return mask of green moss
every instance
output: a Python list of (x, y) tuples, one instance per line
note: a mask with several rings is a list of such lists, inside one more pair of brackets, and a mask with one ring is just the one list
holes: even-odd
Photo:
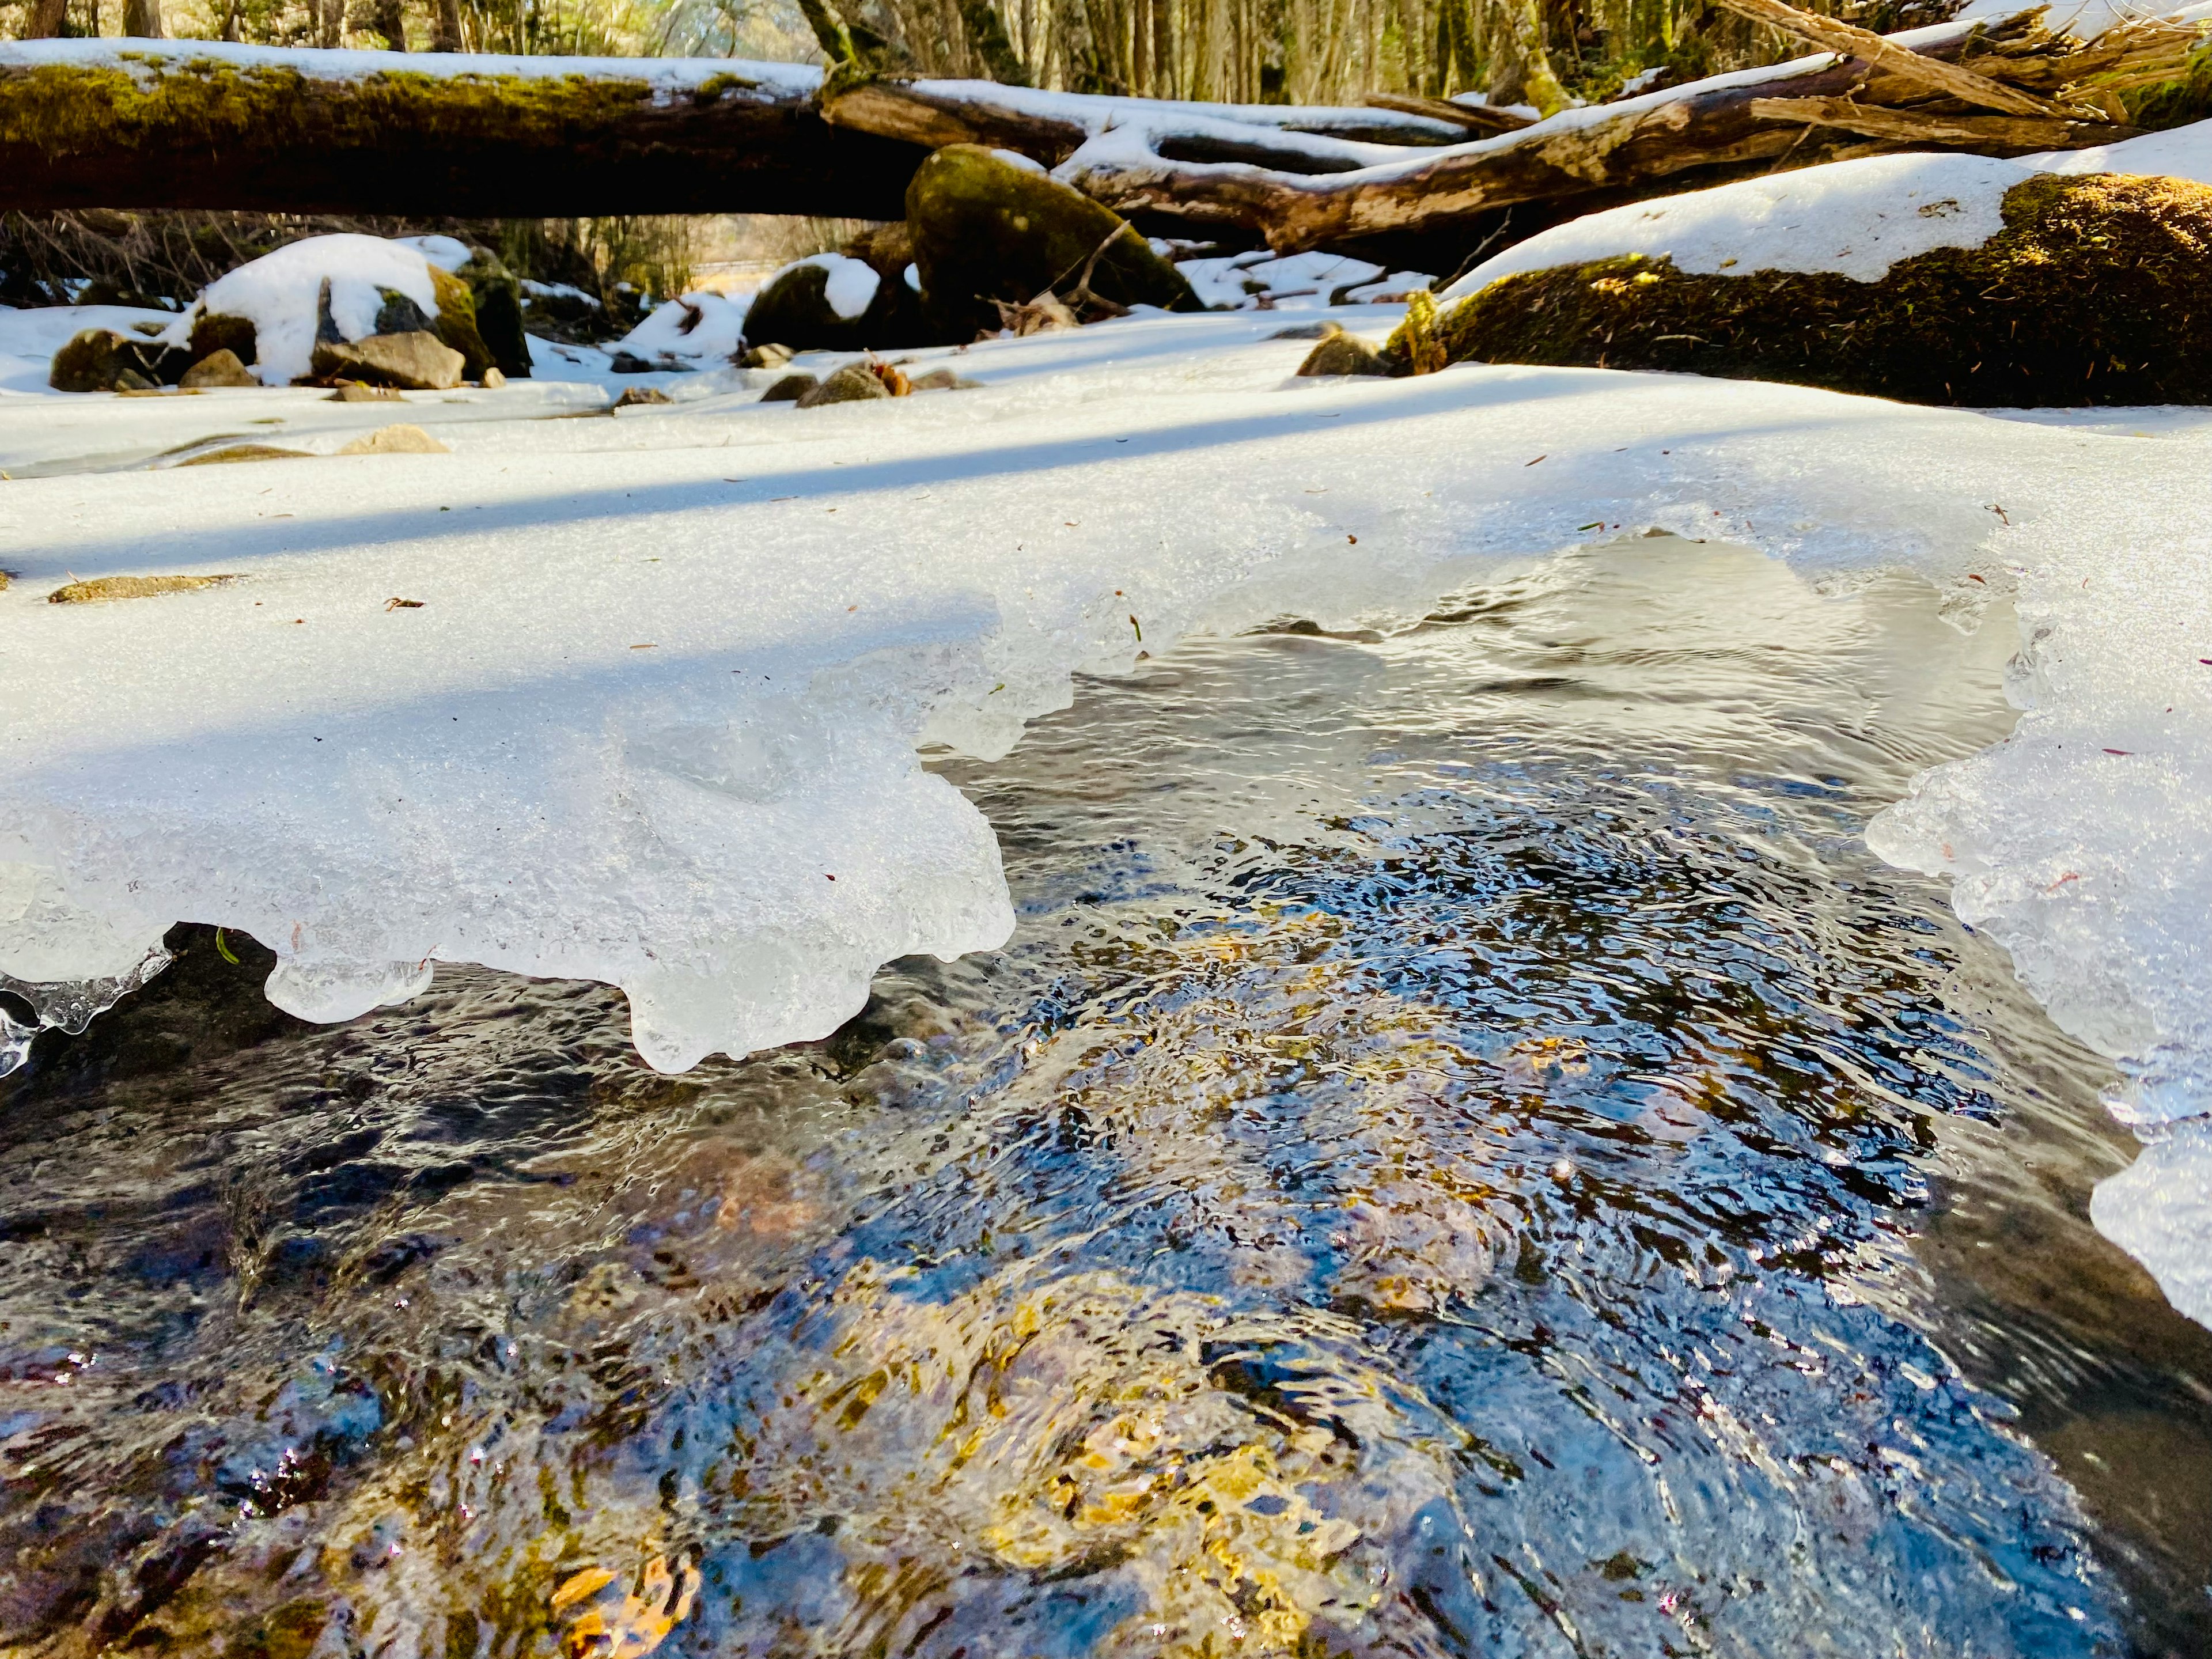
[(1929, 404), (2040, 406), (2212, 402), (2212, 187), (2177, 179), (2092, 175), (2034, 178), (2006, 193), (2003, 230), (1978, 248), (1939, 250), (1896, 263), (1880, 282), (1861, 283), (1833, 273), (1683, 274), (1668, 259), (1627, 256), (1507, 276), (1464, 301), (1442, 320), (1438, 332), (1450, 360), (1672, 370), (1799, 383)]
[(216, 144), (374, 143), (399, 131), (434, 138), (481, 137), (487, 131), (532, 144), (574, 143), (654, 98), (647, 82), (579, 76), (543, 78), (481, 74), (438, 76), (412, 71), (382, 71), (342, 82), (313, 79), (282, 65), (236, 66), (196, 58), (148, 64), (135, 71), (112, 64), (45, 64), (0, 73), (0, 145), (23, 146), (55, 157), (87, 150), (173, 145), (183, 134)]

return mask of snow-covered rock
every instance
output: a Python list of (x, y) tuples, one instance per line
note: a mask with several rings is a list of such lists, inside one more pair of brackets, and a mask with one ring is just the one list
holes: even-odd
[[(1202, 303), (1211, 308), (1267, 309), (1319, 309), (1334, 304), (1364, 303), (1434, 284), (1429, 274), (1404, 270), (1391, 272), (1383, 266), (1347, 257), (1316, 252), (1279, 257), (1264, 248), (1236, 254), (1176, 259), (1176, 265)], [(1176, 244), (1159, 245), (1165, 257), (1175, 258)]]
[(690, 292), (660, 304), (616, 344), (614, 349), (656, 368), (699, 368), (725, 364), (742, 342), (747, 301), (703, 290)]
[(330, 310), (337, 327), (348, 341), (374, 334), (386, 289), (403, 295), (429, 318), (435, 319), (440, 308), (429, 261), (420, 249), (382, 238), (348, 234), (305, 239), (244, 264), (211, 283), (162, 337), (165, 344), (189, 346), (195, 325), (204, 316), (242, 317), (254, 325), (257, 374), (264, 385), (283, 386), (309, 375), (317, 328), (319, 296), (324, 282), (330, 283)]

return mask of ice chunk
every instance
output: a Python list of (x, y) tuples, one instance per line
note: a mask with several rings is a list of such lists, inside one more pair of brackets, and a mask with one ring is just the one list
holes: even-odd
[(2148, 1267), (2172, 1305), (2202, 1323), (2212, 1324), (2212, 1124), (2201, 1118), (2154, 1137), (2132, 1167), (2100, 1183), (2092, 1199), (2091, 1216), (2099, 1230)]

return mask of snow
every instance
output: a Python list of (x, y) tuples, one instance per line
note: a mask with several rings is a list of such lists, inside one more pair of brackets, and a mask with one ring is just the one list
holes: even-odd
[(1863, 282), (1877, 281), (1894, 262), (1941, 248), (1978, 246), (2002, 229), (2004, 192), (2032, 175), (2019, 162), (1962, 154), (1910, 154), (1861, 158), (1768, 175), (1594, 213), (1540, 233), (1488, 259), (1445, 290), (1447, 299), (1469, 295), (1506, 276), (1622, 255), (1668, 256), (1683, 272), (1746, 276), (1758, 270), (1834, 271)]
[(398, 246), (411, 249), (419, 253), (429, 263), (449, 273), (458, 272), (473, 257), (470, 246), (457, 239), (440, 234), (392, 239)]
[[(0, 972), (42, 984), (130, 974), (177, 919), (239, 927), (278, 952), (271, 998), (312, 1018), (337, 1018), (409, 993), (441, 959), (613, 982), (629, 993), (640, 1050), (663, 1068), (826, 1031), (858, 1008), (880, 963), (994, 947), (1012, 925), (991, 826), (916, 758), (930, 742), (990, 758), (1072, 695), (1071, 675), (1124, 670), (1139, 651), (1282, 615), (1390, 627), (1461, 584), (1579, 544), (1657, 529), (1755, 546), (1820, 582), (1893, 566), (1923, 574), (1958, 614), (2008, 598), (2020, 625), (2019, 729), (2003, 744), (1923, 776), (1869, 834), (1881, 855), (1947, 879), (1961, 916), (2002, 946), (2060, 1024), (2116, 1060), (2114, 1105), (2152, 1144), (2098, 1195), (2098, 1224), (2148, 1262), (2179, 1308), (2212, 1320), (2204, 1246), (2212, 1150), (2212, 525), (2174, 507), (2200, 494), (2212, 421), (2107, 410), (2015, 419), (1695, 377), (1472, 364), (1407, 380), (1294, 380), (1307, 342), (1271, 340), (1268, 314), (1157, 315), (937, 354), (984, 389), (804, 411), (757, 403), (759, 377), (699, 374), (691, 401), (600, 420), (544, 420), (574, 389), (551, 385), (411, 400), (452, 454), (339, 457), (335, 426), (302, 433), (318, 460), (16, 478), (1, 525), (0, 862)], [(140, 444), (233, 431), (245, 407), (382, 425), (400, 412), (275, 391), (207, 398), (0, 400), (0, 471), (51, 451), (56, 411), (94, 460), (109, 418)], [(167, 571), (237, 574), (228, 586), (99, 607), (42, 603), (68, 577)], [(1374, 337), (1393, 314), (1373, 307), (1334, 314)]]
[(1833, 271), (1863, 282), (1878, 281), (1893, 263), (1942, 247), (1978, 247), (2002, 229), (2005, 191), (2039, 172), (2074, 174), (2104, 172), (2166, 174), (2212, 183), (2212, 122), (2202, 122), (2089, 149), (2039, 154), (2013, 161), (1963, 154), (1911, 154), (1861, 158), (1759, 177), (1592, 213), (1540, 233), (1486, 260), (1447, 289), (1443, 298), (1463, 298), (1509, 275), (1627, 254), (1669, 258), (1684, 272), (1747, 276), (1759, 270)]
[[(2160, 19), (2188, 21), (2202, 18), (2212, 9), (2201, 4), (2179, 9), (2144, 3), (2138, 0), (2057, 0), (2040, 21), (2051, 30), (2087, 40), (2124, 23)], [(2008, 0), (1972, 0), (1954, 19), (1958, 22), (1993, 24), (2014, 15), (2021, 9)]]
[(19, 309), (0, 307), (0, 395), (47, 393), (51, 356), (76, 333), (89, 328), (109, 329), (119, 333), (144, 335), (166, 331), (175, 320), (175, 313), (112, 306), (77, 306)]
[(286, 71), (313, 80), (345, 81), (377, 74), (474, 77), (488, 76), (558, 79), (580, 75), (646, 82), (658, 103), (676, 103), (710, 81), (727, 84), (732, 77), (757, 83), (755, 88), (729, 87), (725, 96), (761, 98), (809, 94), (820, 87), (823, 71), (817, 65), (720, 58), (531, 57), (483, 53), (452, 54), (300, 49), (197, 40), (157, 40), (132, 38), (87, 38), (0, 41), (0, 72), (54, 64), (120, 69), (137, 76), (183, 70), (202, 62), (234, 69)]
[(695, 291), (662, 303), (617, 344), (616, 349), (650, 362), (692, 368), (726, 362), (740, 344), (748, 302), (709, 291)]
[(2212, 121), (2203, 121), (2106, 145), (2039, 154), (2021, 158), (2021, 165), (2040, 172), (2064, 174), (2107, 173), (2172, 176), (2212, 185)]
[(161, 337), (179, 347), (188, 343), (193, 324), (204, 313), (246, 317), (255, 324), (257, 359), (253, 372), (266, 386), (286, 386), (311, 374), (321, 283), (330, 281), (331, 318), (348, 341), (374, 333), (385, 289), (404, 295), (434, 319), (438, 312), (429, 261), (416, 246), (367, 235), (345, 234), (304, 239), (239, 267), (210, 283)]
[[(881, 276), (868, 263), (832, 251), (805, 257), (776, 270), (761, 284), (763, 289), (790, 270), (810, 266), (822, 268), (827, 274), (824, 283), (824, 299), (839, 317), (850, 321), (864, 315), (875, 300)], [(911, 281), (919, 292), (918, 271)]]
[(1414, 271), (1389, 272), (1383, 266), (1339, 255), (1312, 252), (1279, 257), (1263, 249), (1231, 255), (1178, 260), (1177, 265), (1202, 303), (1211, 307), (1309, 309), (1327, 307), (1339, 292), (1353, 303), (1367, 303), (1384, 294), (1401, 295), (1413, 289), (1431, 286), (1434, 277)]

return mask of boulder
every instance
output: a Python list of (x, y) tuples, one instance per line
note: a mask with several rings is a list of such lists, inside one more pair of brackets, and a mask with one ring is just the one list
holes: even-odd
[(1439, 319), (1436, 336), (1448, 360), (1662, 369), (1798, 383), (1923, 404), (1986, 407), (2212, 403), (2212, 186), (2171, 177), (2034, 175), (2003, 191), (2001, 228), (1975, 246), (1940, 246), (1897, 260), (1871, 282), (1834, 272), (1755, 269), (1746, 274), (1683, 272), (1668, 255), (1628, 253), (1502, 276)]
[(925, 160), (908, 185), (906, 200), (924, 316), (946, 339), (965, 340), (1000, 326), (994, 300), (1021, 305), (1049, 289), (1069, 297), (1090, 266), (1089, 289), (1099, 298), (1122, 306), (1149, 304), (1180, 311), (1202, 308), (1186, 279), (1117, 215), (1067, 186), (981, 145), (955, 144), (939, 149)]
[(805, 409), (845, 402), (889, 398), (895, 395), (892, 388), (866, 363), (854, 362), (845, 364), (817, 385), (802, 392), (796, 399), (797, 406)]
[[(439, 313), (431, 326), (438, 338), (464, 358), (463, 378), (480, 380), (485, 371), (495, 365), (495, 359), (478, 329), (473, 294), (466, 282), (432, 263), (429, 269)], [(386, 328), (380, 316), (377, 334), (404, 333), (418, 331)], [(526, 363), (520, 372), (527, 374)]]
[(153, 390), (183, 368), (181, 362), (171, 371), (168, 359), (178, 355), (152, 341), (106, 329), (87, 329), (72, 337), (54, 355), (50, 365), (49, 385), (55, 390), (75, 392)]
[(400, 392), (384, 386), (375, 386), (349, 381), (341, 383), (327, 400), (345, 403), (358, 403), (377, 401), (405, 402)]
[(218, 349), (197, 362), (183, 374), (179, 384), (185, 389), (258, 387), (260, 381), (231, 349)]
[(532, 369), (523, 319), (520, 283), (495, 255), (480, 247), (472, 249), (470, 259), (453, 274), (467, 287), (472, 303), (476, 329), (497, 369), (507, 378), (529, 378)]
[(675, 401), (657, 387), (635, 386), (625, 389), (611, 404), (611, 408), (617, 410), (633, 407), (670, 405)]
[(256, 326), (251, 319), (235, 315), (210, 313), (196, 317), (190, 332), (188, 352), (194, 363), (225, 349), (232, 353), (240, 363), (252, 367), (257, 361)]
[(951, 368), (940, 367), (911, 378), (908, 384), (911, 391), (915, 392), (939, 390), (979, 389), (981, 383), (960, 376)]
[(1322, 337), (1295, 370), (1297, 376), (1316, 377), (1337, 376), (1389, 376), (1401, 372), (1399, 367), (1372, 345), (1356, 337), (1340, 332)]
[(892, 268), (886, 254), (872, 259), (844, 253), (815, 255), (785, 267), (763, 285), (745, 316), (744, 337), (750, 348), (780, 345), (788, 350), (888, 349), (935, 343), (935, 337), (922, 315), (919, 297), (903, 279), (904, 261)]
[(336, 453), (343, 456), (403, 454), (450, 454), (449, 448), (416, 424), (398, 423), (380, 428), (342, 447)]
[(764, 403), (796, 401), (819, 386), (818, 377), (803, 371), (787, 374), (774, 382), (764, 391), (760, 400)]
[(313, 353), (313, 368), (315, 379), (326, 382), (344, 380), (410, 390), (447, 390), (460, 385), (465, 363), (464, 355), (429, 331), (416, 331), (401, 333), (371, 335), (350, 343), (319, 341)]

